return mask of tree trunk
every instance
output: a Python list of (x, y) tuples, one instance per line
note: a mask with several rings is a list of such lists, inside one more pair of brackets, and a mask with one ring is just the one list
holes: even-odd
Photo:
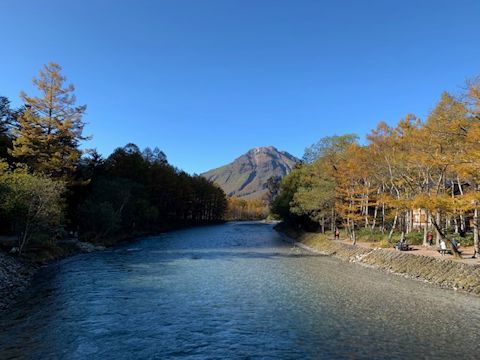
[(459, 223), (457, 218), (456, 215), (453, 219), (454, 223), (454, 232), (455, 234), (459, 234)]
[[(425, 247), (427, 246), (427, 242), (428, 226), (428, 218), (429, 217), (425, 216), (425, 222), (423, 228), (423, 244), (421, 244)], [(427, 214), (428, 213), (424, 214), (427, 215)], [(425, 211), (426, 213), (426, 210)]]
[(400, 241), (403, 242), (405, 241), (406, 233), (408, 233), (408, 229), (409, 221), (408, 217), (409, 215), (409, 211), (405, 211), (404, 210), (403, 215), (401, 218), (401, 234)]
[(331, 226), (331, 230), (334, 237), (335, 235), (336, 225), (336, 221), (335, 210), (336, 209), (332, 208), (332, 213), (331, 217), (332, 215)]
[(377, 217), (378, 211), (378, 205), (375, 205), (373, 218), (371, 228), (372, 232), (373, 231), (375, 230)]
[(439, 246), (440, 241), (442, 237), (442, 233), (439, 228), (439, 224), (441, 223), (441, 215), (439, 211), (437, 211), (435, 215), (435, 219), (432, 219), (432, 224), (434, 225), (436, 236), (435, 241), (437, 249)]
[(474, 234), (474, 253), (473, 257), (475, 258), (480, 256), (480, 252), (479, 235), (479, 212), (477, 207), (475, 207), (474, 212), (473, 224)]
[(388, 240), (391, 241), (393, 234), (394, 231), (397, 223), (398, 216), (398, 212), (396, 212), (395, 215), (391, 230), (390, 231), (389, 235)]
[(22, 238), (20, 239), (19, 250), (19, 254), (22, 254), (25, 246), (26, 246), (29, 234), (29, 225), (27, 224), (22, 235)]
[(352, 244), (355, 245), (356, 245), (356, 240), (355, 225), (354, 221), (352, 219), (352, 230), (351, 228)]
[(414, 220), (413, 214), (413, 210), (408, 210), (408, 219), (407, 228), (406, 230), (407, 234), (413, 231), (413, 218)]
[(436, 230), (440, 235), (441, 239), (447, 240), (451, 245), (452, 250), (453, 254), (456, 258), (461, 258), (461, 255), (458, 250), (454, 245), (450, 239), (447, 239), (439, 227), (439, 226), (436, 220), (434, 220), (433, 223), (433, 225)]
[(465, 216), (462, 214), (460, 214), (460, 229), (463, 235), (464, 233), (465, 235), (466, 229), (466, 225)]
[[(465, 217), (463, 214), (460, 214), (460, 229), (462, 233), (463, 234), (464, 234), (466, 230), (466, 226)], [(460, 193), (463, 197), (464, 194), (462, 185), (458, 176), (457, 177), (457, 181)]]
[(382, 203), (382, 225), (381, 229), (382, 235), (385, 231), (385, 205), (386, 204)]

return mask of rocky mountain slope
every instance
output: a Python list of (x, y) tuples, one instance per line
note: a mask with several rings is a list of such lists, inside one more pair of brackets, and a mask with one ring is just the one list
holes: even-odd
[(280, 151), (272, 146), (255, 148), (250, 150), (245, 154), (237, 158), (231, 163), (201, 174), (204, 177), (215, 182), (224, 190), (227, 195), (251, 199), (260, 199), (268, 192), (267, 185), (268, 179), (272, 177), (282, 177), (288, 174), (299, 160), (286, 152)]

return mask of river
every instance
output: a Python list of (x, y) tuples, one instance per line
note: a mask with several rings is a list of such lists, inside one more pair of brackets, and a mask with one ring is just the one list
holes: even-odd
[(446, 290), (327, 257), (314, 255), (287, 243), (266, 223), (228, 223), (221, 225), (181, 230), (141, 239), (134, 243), (102, 252), (74, 256), (43, 268), (34, 279), (34, 284), (15, 308), (0, 319), (0, 359), (168, 359), (173, 358), (210, 359), (253, 358), (312, 359), (450, 358), (467, 359), (479, 358), (480, 324), (480, 298)]

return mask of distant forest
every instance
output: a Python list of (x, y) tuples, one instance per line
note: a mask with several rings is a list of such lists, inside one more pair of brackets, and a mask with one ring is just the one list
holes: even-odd
[(83, 134), (86, 106), (75, 105), (74, 86), (67, 83), (60, 66), (54, 63), (45, 65), (33, 82), (38, 91), (36, 95), (21, 93), (22, 106), (13, 110), (7, 97), (0, 97), (0, 232), (4, 235), (14, 235), (18, 237), (18, 249), (21, 253), (31, 244), (46, 246), (55, 244), (56, 240), (75, 235), (80, 239), (99, 243), (112, 242), (130, 236), (182, 226), (212, 223), (222, 220), (227, 206), (226, 196), (219, 187), (199, 176), (192, 176), (170, 165), (165, 154), (157, 148), (140, 150), (134, 143), (118, 148), (105, 159), (94, 150), (80, 150), (80, 144), (89, 138)]

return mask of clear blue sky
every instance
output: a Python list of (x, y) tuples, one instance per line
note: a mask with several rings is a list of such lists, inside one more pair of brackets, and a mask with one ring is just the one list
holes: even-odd
[(17, 103), (20, 90), (31, 91), (31, 79), (45, 62), (54, 61), (63, 65), (65, 75), (76, 85), (79, 103), (88, 105), (86, 132), (94, 136), (87, 147), (95, 147), (106, 156), (116, 147), (133, 141), (141, 147), (158, 146), (166, 152), (170, 162), (189, 172), (201, 172), (228, 162), (254, 146), (272, 145), (300, 157), (305, 147), (324, 136), (352, 132), (364, 136), (381, 120), (393, 123), (410, 111), (424, 118), (444, 89), (458, 94), (467, 78), (480, 74), (480, 1), (406, 0), (347, 1), (293, 0), (174, 0), (168, 1), (124, 0), (0, 0), (0, 94), (7, 96)]

